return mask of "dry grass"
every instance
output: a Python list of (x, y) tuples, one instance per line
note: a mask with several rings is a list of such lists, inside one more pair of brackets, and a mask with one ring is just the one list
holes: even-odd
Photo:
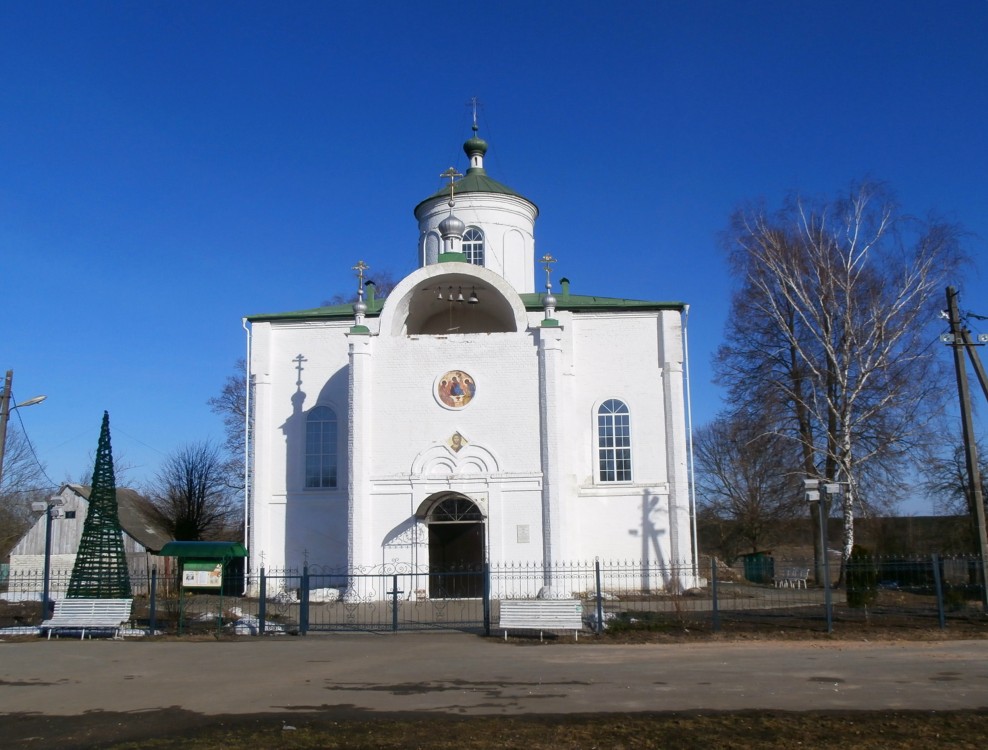
[[(76, 717), (7, 717), (3, 722), (6, 747), (104, 748), (117, 750), (233, 750), (238, 748), (307, 749), (418, 748), (444, 750), (478, 750), (490, 748), (518, 748), (522, 750), (555, 750), (603, 748), (614, 750), (637, 748), (728, 750), (747, 748), (778, 750), (797, 748), (913, 749), (939, 747), (981, 749), (988, 734), (988, 712), (808, 712), (804, 713), (768, 712), (638, 714), (514, 717), (396, 717), (365, 714), (360, 718), (344, 718), (332, 710), (291, 715), (205, 717), (172, 710), (129, 716), (116, 714)], [(295, 729), (283, 729), (284, 722)]]

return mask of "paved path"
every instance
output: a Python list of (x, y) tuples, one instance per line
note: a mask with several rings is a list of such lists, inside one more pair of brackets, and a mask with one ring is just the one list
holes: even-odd
[(471, 714), (535, 714), (660, 711), (699, 709), (858, 709), (958, 709), (988, 707), (988, 641), (950, 641), (925, 643), (737, 642), (631, 646), (510, 644), (463, 634), (419, 634), (387, 635), (343, 634), (221, 642), (40, 641), (0, 644), (0, 713), (36, 712), (59, 717), (93, 711), (131, 712), (176, 707), (207, 715), (322, 710), (334, 707), (351, 711)]

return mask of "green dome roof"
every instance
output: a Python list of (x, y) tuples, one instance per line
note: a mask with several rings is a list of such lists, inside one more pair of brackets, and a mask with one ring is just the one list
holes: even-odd
[[(482, 166), (468, 168), (464, 177), (455, 183), (455, 196), (472, 193), (482, 193), (506, 195), (520, 198), (532, 203), (529, 199), (511, 188), (489, 177)], [(465, 142), (463, 148), (468, 157), (478, 153), (483, 157), (488, 148), (487, 142), (477, 136), (475, 131), (473, 136)], [(420, 206), (438, 199), (449, 201), (449, 186), (446, 185), (419, 203), (414, 210), (417, 215)]]
[(463, 146), (464, 151), (468, 157), (478, 151), (482, 156), (486, 154), (488, 147), (487, 142), (480, 138), (476, 134), (466, 141)]

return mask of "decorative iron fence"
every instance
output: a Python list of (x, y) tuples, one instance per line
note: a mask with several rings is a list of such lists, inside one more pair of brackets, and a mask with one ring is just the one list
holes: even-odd
[[(697, 571), (686, 565), (596, 561), (552, 565), (508, 563), (471, 570), (437, 571), (398, 564), (346, 571), (311, 566), (298, 570), (259, 570), (229, 581), (221, 590), (207, 593), (183, 589), (175, 576), (135, 577), (132, 627), (152, 632), (190, 634), (199, 632), (265, 635), (354, 630), (385, 632), (447, 629), (481, 633), (498, 632), (499, 602), (506, 599), (575, 598), (582, 602), (585, 628), (599, 633), (635, 629), (691, 633), (813, 630), (839, 633), (842, 628), (947, 628), (962, 623), (987, 626), (985, 593), (977, 557), (868, 557), (830, 565), (831, 579), (818, 581), (812, 560), (775, 559), (764, 555), (747, 557), (732, 565), (704, 557)], [(13, 573), (0, 587), (0, 626), (40, 624), (41, 574)], [(52, 597), (59, 597), (68, 581), (51, 579)]]

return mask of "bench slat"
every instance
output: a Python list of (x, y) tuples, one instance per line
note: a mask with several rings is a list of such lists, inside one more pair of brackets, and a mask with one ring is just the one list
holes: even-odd
[(793, 567), (783, 569), (779, 575), (775, 577), (775, 587), (785, 587), (806, 588), (806, 584), (809, 574), (809, 568), (804, 568)]
[(86, 630), (103, 629), (118, 630), (124, 622), (130, 619), (133, 599), (63, 599), (55, 601), (53, 616), (41, 623), (41, 630), (47, 630), (49, 639), (53, 630), (82, 630), (81, 638), (85, 637)]
[(582, 601), (572, 600), (505, 600), (500, 602), (499, 629), (504, 630), (506, 638), (508, 630), (539, 630), (540, 632), (548, 630), (573, 630), (575, 635), (582, 627)]

